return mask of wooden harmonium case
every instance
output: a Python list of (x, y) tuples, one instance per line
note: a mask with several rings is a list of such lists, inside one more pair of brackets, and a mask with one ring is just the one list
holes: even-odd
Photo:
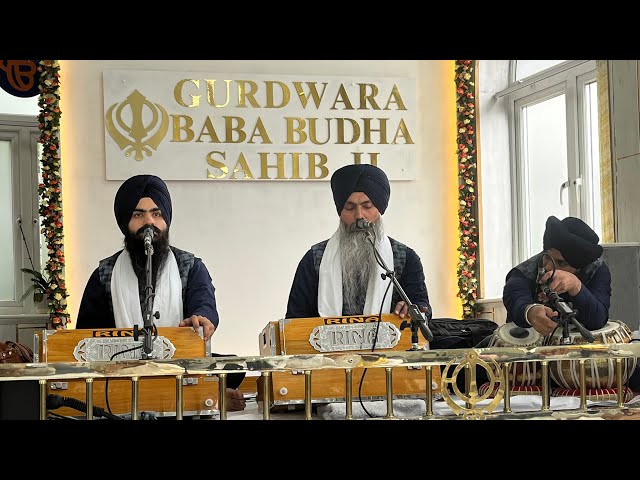
[[(378, 320), (376, 315), (368, 316), (356, 316), (285, 319), (269, 322), (259, 335), (259, 350), (261, 356), (336, 353), (371, 353)], [(341, 369), (312, 370), (311, 383), (311, 395), (313, 403), (345, 402), (345, 372)], [(393, 314), (382, 314), (374, 353), (411, 350), (411, 328), (400, 329), (405, 320)], [(304, 372), (271, 372), (271, 393), (272, 405), (304, 403), (305, 382)], [(426, 378), (425, 369), (421, 367), (394, 367), (392, 373), (392, 386), (394, 398), (424, 398), (426, 394)], [(386, 398), (386, 377), (384, 368), (367, 368), (363, 379), (364, 368), (354, 368), (352, 376), (352, 393), (354, 401), (358, 399), (358, 393), (362, 382), (361, 395), (363, 399), (374, 400)], [(440, 391), (440, 369), (435, 366), (432, 370), (432, 387), (434, 393)], [(258, 401), (263, 400), (262, 389), (262, 377), (259, 378)], [(419, 348), (427, 347), (428, 342), (420, 335)]]
[[(133, 329), (104, 329), (47, 330), (43, 332), (39, 352), (41, 362), (109, 361), (113, 354), (142, 344), (142, 337), (135, 341)], [(153, 356), (158, 359), (203, 358), (207, 356), (207, 347), (201, 336), (189, 327), (160, 327), (153, 348)], [(138, 389), (138, 412), (154, 412), (160, 416), (171, 416), (176, 414), (176, 376), (140, 377)], [(211, 415), (217, 410), (218, 384), (218, 376), (187, 375), (183, 376), (183, 415)], [(111, 413), (118, 415), (131, 413), (131, 378), (119, 378), (113, 377), (108, 379), (95, 378), (93, 382), (93, 405), (108, 411), (106, 392)], [(70, 379), (62, 381), (48, 381), (47, 392), (86, 402), (86, 382), (82, 379)], [(141, 359), (142, 348), (116, 356), (113, 360)], [(80, 416), (85, 414), (71, 408), (64, 407), (54, 410), (58, 414), (68, 416)]]

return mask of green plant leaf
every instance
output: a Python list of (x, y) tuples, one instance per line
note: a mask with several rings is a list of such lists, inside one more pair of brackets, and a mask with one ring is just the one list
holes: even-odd
[(32, 276), (31, 280), (41, 289), (43, 290), (43, 294), (49, 287), (49, 281), (43, 276), (41, 272), (32, 269), (26, 268), (19, 269), (24, 273), (30, 274)]
[(41, 273), (41, 272), (32, 269), (26, 268), (21, 268), (20, 270), (25, 273), (27, 273), (37, 277), (43, 277)]
[(37, 288), (39, 287), (33, 283), (25, 292), (20, 299), (20, 302), (24, 301), (29, 295), (32, 292)]

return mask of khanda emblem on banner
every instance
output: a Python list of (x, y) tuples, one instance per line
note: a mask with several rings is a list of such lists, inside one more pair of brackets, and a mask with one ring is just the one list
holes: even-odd
[[(137, 161), (143, 161), (143, 153), (150, 157), (153, 150), (157, 150), (158, 146), (167, 133), (169, 125), (169, 116), (166, 110), (159, 104), (151, 102), (136, 89), (122, 103), (112, 105), (106, 113), (105, 118), (106, 127), (111, 137), (124, 152), (127, 157), (134, 153)], [(128, 108), (127, 117), (131, 119), (128, 125), (122, 115), (124, 110)]]
[(36, 96), (39, 92), (39, 85), (40, 73), (38, 70), (39, 60), (0, 60), (0, 87), (11, 95), (24, 98)]

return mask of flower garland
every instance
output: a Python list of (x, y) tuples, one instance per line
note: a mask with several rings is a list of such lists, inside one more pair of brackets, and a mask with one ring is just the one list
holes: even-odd
[(475, 216), (477, 211), (476, 195), (477, 171), (475, 101), (475, 60), (455, 60), (455, 69), (456, 99), (457, 111), (457, 133), (459, 181), (458, 210), (460, 241), (457, 271), (459, 291), (457, 296), (462, 299), (463, 315), (464, 319), (474, 318), (481, 309), (476, 303), (478, 282), (476, 266), (478, 247), (478, 236)]
[(37, 187), (40, 199), (39, 211), (42, 221), (41, 233), (45, 236), (49, 256), (45, 269), (50, 284), (47, 293), (50, 321), (50, 326), (56, 329), (66, 328), (70, 320), (67, 310), (67, 293), (63, 274), (65, 261), (63, 242), (62, 205), (60, 166), (60, 121), (61, 113), (59, 105), (60, 96), (59, 65), (56, 60), (41, 60), (38, 67), (40, 73), (39, 84), (40, 97), (38, 103), (41, 112), (38, 117), (40, 132), (39, 142), (42, 146), (42, 183)]

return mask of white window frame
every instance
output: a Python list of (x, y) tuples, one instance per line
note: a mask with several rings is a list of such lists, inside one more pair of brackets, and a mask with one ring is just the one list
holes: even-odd
[[(13, 300), (0, 301), (0, 315), (11, 315), (42, 312), (47, 310), (46, 300), (35, 305), (32, 297), (27, 297), (22, 303), (20, 299), (31, 284), (30, 277), (19, 270), (23, 268), (32, 268), (42, 272), (40, 226), (38, 188), (38, 145), (40, 134), (37, 117), (25, 115), (11, 115), (1, 114), (0, 119), (0, 139), (11, 141), (12, 208), (13, 230), (13, 249), (15, 261), (14, 272), (3, 272), (4, 275), (14, 275), (15, 293)], [(33, 263), (32, 267), (25, 245), (26, 240)], [(24, 241), (20, 229), (20, 220), (25, 237)]]
[(596, 80), (596, 61), (571, 61), (564, 64), (558, 65), (513, 85), (503, 91), (496, 94), (496, 98), (507, 95), (510, 131), (510, 145), (513, 161), (511, 174), (512, 188), (512, 221), (514, 238), (513, 265), (517, 264), (528, 258), (527, 212), (529, 199), (524, 176), (526, 171), (522, 143), (523, 139), (522, 130), (521, 108), (548, 98), (564, 93), (566, 104), (566, 119), (568, 180), (567, 196), (569, 203), (569, 215), (585, 219), (592, 214), (592, 208), (588, 193), (580, 185), (590, 178), (582, 178), (589, 174), (586, 164), (588, 151), (586, 141), (585, 126), (582, 121), (586, 107), (583, 91), (586, 84)]

